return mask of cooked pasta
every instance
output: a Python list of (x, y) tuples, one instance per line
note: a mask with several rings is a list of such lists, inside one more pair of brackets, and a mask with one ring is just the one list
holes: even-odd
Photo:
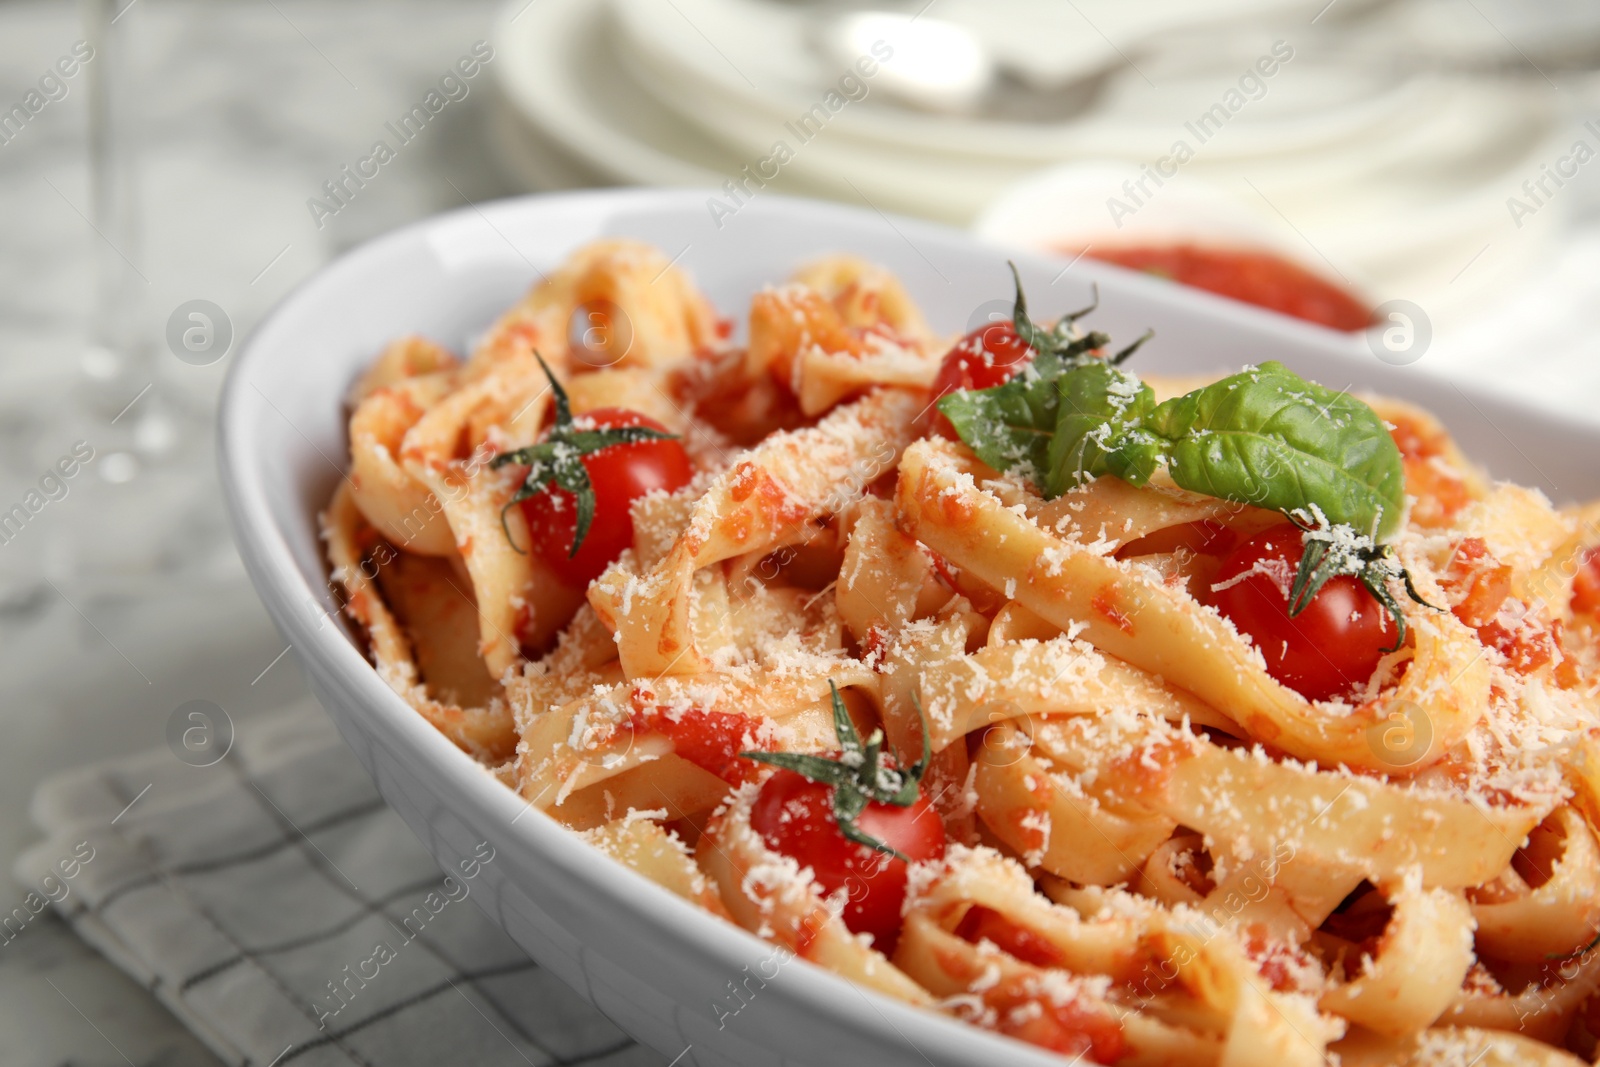
[[(332, 574), (385, 682), (534, 806), (669, 890), (844, 977), (923, 1008), (1090, 1061), (1141, 1064), (1579, 1063), (1593, 1060), (1600, 1018), (1600, 508), (1556, 508), (1539, 493), (1487, 480), (1427, 412), (1381, 398), (1339, 401), (1381, 419), (1403, 475), (1404, 515), (1376, 511), (1383, 536), (1344, 542), (1326, 515), (1223, 489), (1202, 493), (1168, 424), (1203, 382), (1112, 377), (1113, 419), (1085, 426), (1067, 480), (996, 454), (934, 390), (966, 353), (993, 372), (995, 352), (937, 336), (893, 275), (848, 256), (821, 259), (752, 299), (744, 342), (659, 250), (610, 240), (583, 249), (505, 315), (464, 360), (419, 337), (395, 342), (350, 393), (351, 472), (322, 516)], [(1361, 597), (1310, 650), (1333, 664), (1366, 640), (1372, 657), (1328, 691), (1289, 661), (1294, 632), (1267, 639), (1228, 593), (1265, 579), (1308, 620), (1321, 597)], [(1065, 318), (1048, 332), (1024, 321), (1021, 298), (1010, 342), (1026, 359), (1058, 342), (1067, 368), (1113, 372), (1105, 340)], [(612, 467), (670, 443), (683, 472), (611, 502)], [(1300, 588), (1323, 549), (1357, 562)], [(814, 787), (833, 799), (819, 824), (796, 792)], [(604, 324), (600, 341), (570, 341), (573, 318)], [(584, 540), (616, 545), (585, 574)], [(1301, 564), (1272, 562), (1286, 538)]]

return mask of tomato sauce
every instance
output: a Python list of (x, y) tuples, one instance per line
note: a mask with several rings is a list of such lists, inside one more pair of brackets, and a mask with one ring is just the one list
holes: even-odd
[(1600, 616), (1600, 547), (1591, 547), (1584, 550), (1579, 557), (1579, 566), (1574, 578), (1574, 589), (1572, 599), (1572, 608), (1577, 613)]
[(759, 767), (755, 762), (740, 758), (739, 753), (750, 748), (748, 738), (759, 724), (758, 720), (742, 714), (691, 709), (675, 716), (657, 707), (633, 711), (631, 724), (636, 733), (654, 733), (666, 736), (673, 742), (675, 754), (734, 785), (747, 781)]
[(999, 1032), (1073, 1058), (1071, 1062), (1088, 1061), (1106, 1065), (1114, 1064), (1131, 1053), (1120, 1022), (1101, 1008), (1072, 999), (1060, 1004), (1049, 996), (1014, 981), (1003, 981), (1001, 985), (985, 994), (983, 999), (998, 1015), (996, 1027)]
[(1065, 958), (1057, 946), (1034, 931), (1013, 922), (999, 912), (982, 905), (972, 905), (954, 931), (959, 938), (975, 944), (985, 940), (1018, 959), (1038, 967), (1061, 967)]
[(1493, 620), (1512, 591), (1512, 568), (1493, 557), (1482, 537), (1467, 537), (1458, 543), (1448, 563), (1441, 584), (1454, 603), (1453, 612), (1465, 625), (1477, 628)]
[[(1402, 456), (1407, 492), (1418, 498), (1410, 519), (1419, 525), (1432, 527), (1446, 524), (1473, 499), (1465, 482), (1450, 470), (1447, 439), (1442, 432), (1403, 415), (1396, 415), (1391, 435)], [(1444, 459), (1445, 463), (1436, 463), (1435, 459)]]
[(1528, 674), (1555, 660), (1556, 648), (1553, 634), (1529, 615), (1526, 606), (1514, 604), (1510, 626), (1499, 617), (1512, 591), (1512, 568), (1494, 558), (1481, 538), (1469, 537), (1460, 541), (1452, 555), (1441, 584), (1456, 603), (1451, 611), (1465, 624), (1474, 628), (1483, 643), (1500, 651), (1506, 658), (1509, 667), (1519, 673)]
[(1086, 254), (1091, 258), (1161, 276), (1180, 283), (1337, 330), (1354, 332), (1364, 330), (1373, 323), (1372, 311), (1350, 293), (1276, 254), (1261, 251), (1209, 248), (1186, 243), (1180, 244), (1094, 248)]

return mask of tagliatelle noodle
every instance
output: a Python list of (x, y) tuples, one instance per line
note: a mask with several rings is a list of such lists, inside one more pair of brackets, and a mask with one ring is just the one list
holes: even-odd
[(976, 757), (977, 812), (991, 832), (1025, 860), (1028, 865), (1080, 884), (1109, 885), (1125, 881), (1172, 835), (1177, 823), (1141, 807), (1130, 810), (1111, 800), (1103, 801), (1082, 788), (1072, 776), (1056, 776), (1050, 766), (1030, 752), (1026, 736), (1007, 722), (987, 733)]
[(716, 889), (697, 865), (692, 855), (679, 838), (650, 819), (650, 809), (640, 809), (640, 814), (632, 813), (585, 832), (584, 838), (609, 855), (687, 900), (726, 918), (728, 914)]
[(1584, 1062), (1531, 1036), (1507, 1030), (1461, 1027), (1439, 1027), (1412, 1038), (1390, 1039), (1364, 1033), (1332, 1046), (1343, 1067), (1420, 1067), (1470, 1064), (1474, 1067), (1569, 1067)]
[[(843, 689), (853, 684), (875, 685), (871, 672), (842, 665), (781, 677), (763, 671), (748, 680), (714, 682), (692, 676), (665, 676), (596, 687), (578, 699), (534, 716), (523, 731), (519, 771), (522, 793), (537, 806), (554, 807), (576, 791), (673, 751), (668, 739), (632, 726), (633, 711), (658, 707), (673, 710), (725, 711), (751, 716), (751, 747), (760, 747), (764, 731), (779, 732), (782, 740), (801, 749), (820, 750), (830, 741), (833, 729), (828, 699), (830, 677)], [(757, 710), (764, 703), (772, 709), (766, 715)]]
[[(902, 1001), (1085, 1060), (1207, 1066), (1576, 1064), (1594, 1057), (1600, 1013), (1600, 623), (1571, 604), (1584, 550), (1600, 542), (1600, 504), (1558, 511), (1535, 491), (1489, 482), (1426, 411), (1372, 397), (1401, 447), (1411, 508), (1393, 547), (1429, 607), (1402, 598), (1408, 637), (1347, 700), (1313, 702), (1272, 678), (1259, 651), (1208, 603), (1218, 560), (1186, 547), (1202, 535), (1229, 546), (1284, 520), (1276, 513), (1179, 489), (1161, 470), (1142, 488), (1104, 475), (1047, 502), (1024, 479), (989, 469), (960, 443), (930, 436), (930, 385), (948, 348), (888, 271), (844, 254), (826, 257), (752, 296), (743, 347), (681, 269), (653, 247), (610, 239), (578, 250), (492, 325), (464, 362), (421, 337), (396, 341), (351, 390), (351, 471), (322, 518), (332, 575), (385, 683), (538, 808), (641, 875), (807, 960)], [(911, 866), (902, 928), (891, 951), (845, 925), (850, 886), (831, 892), (752, 826), (752, 809), (773, 769), (738, 757), (745, 750), (822, 754), (837, 749), (830, 682), (863, 737), (877, 729), (902, 767), (930, 751), (921, 789), (944, 824), (945, 857)], [(697, 473), (688, 487), (634, 501), (632, 546), (586, 589), (565, 585), (511, 502), (523, 469), (492, 458), (541, 438), (551, 403), (538, 352), (580, 415), (608, 406), (642, 412), (681, 436)], [(1175, 396), (1207, 380), (1149, 379), (1158, 397)]]
[[(1322, 759), (1376, 772), (1421, 771), (1428, 758), (1401, 769), (1374, 750), (1367, 731), (1386, 720), (1387, 707), (1377, 704), (1340, 715), (1328, 715), (1268, 675), (1261, 660), (1222, 617), (1151, 574), (1081, 544), (1053, 536), (979, 486), (973, 473), (983, 466), (962, 457), (955, 446), (924, 440), (909, 448), (901, 465), (898, 500), (905, 523), (914, 536), (992, 586), (1016, 585), (1016, 598), (1038, 615), (1065, 628), (1078, 623), (1091, 643), (1185, 688), (1231, 718), (1253, 738), (1307, 759)], [(1394, 701), (1424, 699), (1433, 720), (1431, 756), (1441, 753), (1475, 724), (1487, 699), (1488, 671), (1478, 660), (1477, 643), (1458, 621), (1416, 606), (1406, 608), (1407, 622), (1416, 634), (1415, 663), (1393, 696)]]
[(1353, 952), (1339, 960), (1346, 973), (1344, 981), (1333, 981), (1319, 1000), (1319, 1005), (1378, 1033), (1402, 1036), (1419, 1032), (1437, 1020), (1452, 1003), (1474, 961), (1471, 911), (1459, 894), (1443, 888), (1423, 889), (1420, 876), (1403, 877), (1392, 898), (1393, 915), (1375, 952), (1367, 956)]
[(443, 702), (430, 693), (419, 672), (411, 642), (388, 607), (368, 570), (368, 553), (362, 548), (363, 529), (371, 530), (357, 506), (347, 484), (340, 489), (321, 520), (334, 580), (345, 590), (345, 611), (366, 633), (381, 678), (460, 748), (494, 766), (511, 756), (518, 741), (512, 714), (504, 700), (497, 696), (481, 707), (465, 707)]
[(939, 581), (931, 557), (915, 541), (895, 528), (893, 504), (869, 497), (861, 501), (849, 533), (834, 595), (839, 616), (858, 644), (895, 631), (914, 618), (930, 616), (951, 599), (951, 591)]
[(1584, 948), (1593, 937), (1585, 932), (1600, 924), (1600, 848), (1590, 827), (1575, 809), (1564, 804), (1535, 832), (1556, 840), (1546, 847), (1526, 849), (1528, 876), (1539, 881), (1531, 886), (1516, 867), (1502, 874), (1505, 885), (1493, 883), (1472, 904), (1478, 946), (1496, 959), (1534, 961), (1565, 957)]
[(427, 486), (405, 471), (398, 460), (404, 437), (432, 407), (457, 388), (457, 375), (449, 369), (377, 386), (362, 397), (352, 413), (349, 426), (351, 454), (350, 480), (356, 503), (369, 522), (390, 541), (416, 554), (439, 556), (454, 554), (455, 546), (442, 508)]
[(699, 502), (670, 552), (646, 575), (634, 575), (617, 566), (600, 577), (590, 591), (590, 602), (617, 632), (620, 657), (629, 675), (702, 673), (713, 666), (692, 636), (690, 596), (696, 571), (735, 556), (767, 551), (805, 539), (808, 524), (836, 513), (860, 497), (869, 483), (893, 468), (901, 450), (911, 438), (911, 424), (921, 405), (915, 394), (896, 389), (881, 389), (836, 411), (811, 428), (775, 435), (717, 478)]
[(853, 393), (879, 384), (924, 387), (931, 383), (943, 351), (912, 301), (891, 273), (853, 257), (842, 256), (823, 259), (799, 271), (791, 285), (758, 293), (752, 304), (746, 366), (752, 374), (772, 374), (789, 382), (804, 414), (816, 415)]
[(1440, 1021), (1450, 1026), (1473, 1027), (1524, 1034), (1539, 1041), (1558, 1044), (1571, 1029), (1575, 1016), (1600, 990), (1600, 954), (1590, 952), (1552, 962), (1548, 974), (1538, 974), (1521, 989), (1511, 992), (1491, 984), (1489, 988), (1472, 985), (1458, 992), (1455, 999)]

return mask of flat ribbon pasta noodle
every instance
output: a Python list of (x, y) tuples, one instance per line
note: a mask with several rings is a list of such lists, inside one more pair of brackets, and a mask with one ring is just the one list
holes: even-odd
[(989, 628), (988, 643), (992, 648), (1011, 642), (1030, 640), (1042, 641), (1061, 636), (1064, 632), (1060, 627), (1041, 618), (1019, 602), (1012, 600), (1005, 603), (996, 613)]
[(441, 702), (465, 707), (484, 706), (501, 694), (500, 682), (490, 675), (479, 652), (477, 637), (478, 609), (459, 557), (431, 557), (397, 550), (386, 564), (377, 568), (376, 579), (384, 601), (409, 638), (413, 658), (429, 693)]
[[(978, 905), (999, 913), (1037, 940), (1033, 954), (1036, 960), (1083, 974), (1107, 975), (1116, 983), (1131, 987), (1139, 997), (1148, 993), (1137, 988), (1151, 961), (1142, 941), (1146, 934), (1139, 915), (1111, 912), (1086, 920), (1074, 908), (1056, 905), (1033, 890), (1033, 880), (1020, 864), (990, 848), (955, 845), (931, 871), (919, 871), (907, 911), (923, 911), (945, 929), (955, 929), (967, 910)], [(905, 949), (896, 951), (903, 963), (915, 951), (914, 942), (903, 942)]]
[(816, 345), (804, 348), (798, 362), (800, 381), (799, 401), (802, 412), (810, 416), (825, 411), (853, 394), (881, 385), (927, 388), (937, 374), (940, 359), (930, 350), (920, 350), (871, 334), (863, 352), (829, 352)]
[(714, 886), (695, 863), (691, 852), (678, 837), (649, 818), (650, 813), (665, 818), (666, 812), (636, 811), (582, 834), (584, 838), (604, 852), (686, 900), (724, 918), (730, 918)]
[(401, 450), (404, 469), (429, 489), (440, 504), (452, 535), (471, 578), (479, 608), (480, 648), (490, 672), (498, 678), (521, 661), (521, 647), (541, 648), (553, 639), (583, 601), (583, 592), (562, 582), (540, 554), (531, 550), (529, 534), (520, 509), (509, 506), (520, 481), (515, 467), (493, 469), (488, 465), (495, 454), (533, 440), (542, 416), (542, 404), (535, 402), (547, 385), (530, 394), (531, 380), (508, 396), (492, 378), (457, 390), (428, 412), (407, 434)]
[(564, 826), (579, 831), (591, 831), (617, 819), (619, 813), (658, 811), (666, 818), (691, 820), (702, 816), (720, 803), (728, 789), (723, 780), (670, 751), (665, 751), (574, 791), (548, 812)]
[(1555, 510), (1541, 492), (1516, 485), (1496, 484), (1483, 498), (1463, 508), (1451, 530), (1452, 538), (1478, 537), (1483, 540), (1495, 558), (1513, 567), (1513, 593), (1529, 599), (1539, 591), (1525, 587), (1526, 577), (1535, 571), (1573, 536), (1574, 524)]
[[(1267, 988), (1250, 960), (1227, 938), (1210, 936), (1183, 916), (1168, 917), (1154, 906), (1087, 919), (1039, 900), (1021, 868), (988, 852), (952, 847), (943, 874), (908, 905), (908, 925), (894, 959), (931, 989), (952, 996), (971, 989), (980, 998), (1003, 983), (1005, 970), (984, 976), (997, 957), (963, 953), (947, 932), (957, 927), (968, 907), (982, 905), (1028, 933), (1015, 941), (1028, 947), (1036, 962), (1068, 967), (1074, 973), (1106, 976), (1117, 984), (1097, 987), (1102, 1004), (1132, 996), (1150, 1011), (1119, 1015), (1134, 1062), (1167, 1062), (1179, 1052), (1195, 1056), (1197, 1062), (1258, 1064), (1262, 1067), (1322, 1064), (1322, 1050), (1342, 1029), (1317, 1013), (1304, 997), (1282, 994)], [(1169, 1000), (1158, 1009), (1155, 1002), (1170, 992), (1189, 998), (1186, 1008)], [(1181, 1030), (1159, 1020), (1165, 1015), (1188, 1023)]]
[(1600, 543), (1600, 509), (1595, 515), (1583, 517), (1567, 516), (1577, 526), (1577, 530), (1551, 552), (1541, 565), (1529, 572), (1513, 574), (1514, 592), (1527, 603), (1543, 605), (1551, 617), (1569, 627), (1573, 622), (1572, 598), (1575, 578), (1582, 563), (1583, 553)]
[(456, 388), (456, 375), (445, 371), (407, 379), (370, 390), (356, 405), (349, 422), (351, 457), (350, 481), (354, 499), (364, 516), (390, 543), (408, 551), (431, 556), (454, 555), (456, 547), (439, 501), (424, 483), (402, 467), (399, 457), (404, 438), (429, 410)]
[(348, 394), (349, 404), (354, 407), (377, 390), (397, 385), (407, 380), (453, 370), (461, 364), (454, 354), (442, 346), (425, 338), (413, 335), (399, 339), (386, 347), (355, 383)]
[(1402, 455), (1407, 495), (1414, 498), (1407, 521), (1423, 528), (1439, 528), (1451, 524), (1463, 507), (1483, 497), (1490, 487), (1484, 473), (1468, 461), (1445, 428), (1431, 413), (1412, 405), (1387, 397), (1366, 397), (1367, 402), (1392, 428), (1391, 433)]
[(1108, 885), (1127, 880), (1172, 833), (1177, 822), (1141, 807), (1128, 809), (1087, 793), (1072, 777), (1054, 775), (1050, 767), (1032, 752), (1026, 735), (1008, 722), (987, 732), (976, 754), (977, 813), (993, 834), (1024, 858), (1025, 863), (1081, 884)]
[(974, 730), (1015, 718), (1062, 713), (1094, 715), (1109, 709), (1154, 714), (1177, 721), (1187, 716), (1200, 721), (1215, 719), (1209, 707), (1188, 694), (1168, 686), (1157, 677), (1101, 652), (1090, 644), (1062, 636), (1045, 640), (1024, 640), (986, 647), (970, 654), (948, 657), (926, 664), (919, 682), (920, 701), (928, 717), (932, 747), (938, 751)]
[[(917, 621), (902, 628), (896, 640), (889, 644), (877, 664), (881, 677), (880, 692), (882, 721), (890, 751), (904, 753), (919, 752), (926, 731), (932, 744), (932, 726), (918, 707), (921, 680), (932, 665), (965, 654), (967, 649), (983, 639), (988, 623), (983, 616), (971, 610), (964, 598), (956, 597), (946, 604), (937, 617)], [(937, 755), (953, 752), (957, 746), (945, 744)]]
[(1341, 1067), (1458, 1067), (1466, 1063), (1474, 1067), (1586, 1067), (1582, 1059), (1526, 1036), (1467, 1027), (1439, 1027), (1412, 1038), (1396, 1039), (1360, 1032), (1334, 1045), (1329, 1051), (1338, 1054)]
[(1473, 961), (1472, 912), (1458, 893), (1442, 889), (1423, 889), (1419, 870), (1403, 878), (1391, 898), (1394, 912), (1373, 956), (1344, 959), (1348, 979), (1332, 983), (1319, 999), (1319, 1005), (1379, 1033), (1397, 1036), (1418, 1033), (1433, 1024), (1451, 1006)]
[(1204, 852), (1203, 838), (1197, 834), (1185, 832), (1174, 834), (1151, 852), (1142, 865), (1135, 887), (1140, 895), (1156, 901), (1169, 908), (1179, 905), (1199, 905), (1205, 897), (1193, 882), (1200, 875), (1196, 858)]
[(1552, 961), (1551, 973), (1542, 980), (1536, 980), (1514, 993), (1498, 988), (1491, 978), (1489, 983), (1475, 982), (1460, 990), (1439, 1022), (1454, 1027), (1470, 1027), (1525, 1035), (1543, 1042), (1559, 1043), (1568, 1032), (1576, 1015), (1600, 989), (1600, 952), (1591, 950), (1564, 960)]
[(1364, 879), (1363, 873), (1347, 864), (1296, 850), (1279, 868), (1274, 879), (1274, 889), (1282, 893), (1291, 909), (1311, 928), (1321, 926), (1359, 886)]
[[(903, 522), (917, 538), (997, 589), (1013, 583), (1016, 598), (1037, 614), (1067, 630), (1078, 624), (1089, 642), (1192, 693), (1235, 721), (1251, 736), (1305, 759), (1318, 759), (1383, 773), (1417, 773), (1475, 724), (1487, 701), (1488, 675), (1475, 636), (1451, 616), (1412, 606), (1406, 614), (1417, 644), (1413, 665), (1387, 698), (1343, 714), (1325, 712), (1268, 675), (1261, 660), (1224, 619), (1183, 592), (1099, 553), (1052, 536), (975, 483), (972, 464), (952, 444), (922, 440), (905, 451), (896, 495)], [(1393, 708), (1424, 707), (1433, 730), (1428, 754), (1402, 767), (1371, 738), (1370, 730), (1382, 728)]]
[(559, 269), (549, 274), (493, 326), (467, 366), (469, 378), (508, 373), (517, 378), (543, 378), (532, 356), (535, 349), (560, 373), (572, 362), (569, 337), (576, 313), (585, 313), (577, 328), (593, 334), (589, 352), (602, 366), (649, 367), (670, 363), (720, 341), (717, 315), (684, 273), (657, 248), (638, 241), (610, 239), (592, 242), (575, 252)]
[(927, 388), (932, 382), (946, 346), (938, 343), (895, 279), (886, 272), (852, 257), (832, 257), (802, 270), (791, 284), (756, 294), (751, 307), (750, 341), (745, 362), (747, 375), (769, 374), (788, 384), (806, 415), (822, 413), (852, 393), (880, 384)]
[(360, 543), (359, 530), (364, 521), (347, 483), (337, 491), (322, 522), (333, 578), (344, 587), (347, 597), (345, 612), (365, 629), (380, 678), (461, 749), (493, 765), (510, 758), (518, 740), (512, 713), (503, 700), (497, 697), (481, 707), (463, 707), (440, 702), (430, 695), (422, 683), (410, 643), (376, 587)]
[(1223, 1041), (1218, 1035), (1169, 1024), (1153, 1011), (1132, 1011), (1103, 997), (1103, 983), (1064, 971), (1036, 967), (985, 945), (973, 945), (949, 932), (921, 909), (909, 912), (897, 957), (925, 988), (944, 995), (943, 1004), (966, 1021), (1038, 1044), (1081, 1062), (1094, 1062), (1095, 1039), (1125, 1053), (1115, 1062), (1135, 1064), (1189, 1063), (1202, 1066), (1221, 1063)]
[(1483, 884), (1505, 868), (1519, 844), (1553, 807), (1512, 801), (1494, 806), (1458, 791), (1409, 787), (1358, 775), (1325, 773), (1307, 766), (1273, 762), (1262, 753), (1224, 747), (1178, 731), (1158, 720), (1146, 719), (1121, 732), (1091, 731), (1105, 720), (1084, 721), (1061, 719), (1057, 728), (1078, 732), (1072, 748), (1087, 766), (1119, 783), (1119, 793), (1221, 841), (1247, 840), (1268, 851), (1282, 844), (1318, 862), (1359, 872), (1377, 883), (1402, 878), (1414, 864), (1422, 868), (1426, 885), (1457, 889)]
[(835, 745), (828, 684), (830, 677), (843, 689), (855, 685), (875, 687), (876, 681), (870, 671), (843, 663), (816, 670), (784, 674), (758, 670), (741, 680), (718, 674), (639, 679), (593, 690), (563, 706), (521, 715), (526, 724), (519, 753), (518, 779), (524, 797), (546, 811), (563, 804), (569, 795), (675, 750), (668, 733), (650, 727), (648, 721), (635, 722), (635, 713), (658, 707), (668, 716), (694, 712), (716, 712), (750, 716), (749, 748), (819, 752)]
[(1120, 478), (1108, 475), (1095, 478), (1047, 503), (1037, 504), (1034, 517), (1041, 528), (1109, 553), (1169, 527), (1206, 520), (1236, 520), (1247, 515), (1259, 523), (1283, 521), (1274, 513), (1180, 489), (1159, 473), (1146, 485), (1138, 488)]
[(659, 372), (650, 368), (618, 367), (591, 371), (573, 375), (565, 383), (571, 411), (577, 416), (602, 408), (619, 408), (639, 412), (654, 419), (674, 433), (683, 433), (688, 427), (689, 419), (664, 387)]
[(539, 554), (516, 546), (528, 544), (529, 532), (519, 509), (509, 506), (518, 484), (513, 470), (481, 470), (454, 488), (450, 474), (455, 468), (419, 467), (423, 479), (444, 502), (445, 514), (472, 581), (479, 609), (480, 649), (489, 671), (497, 678), (520, 663), (523, 644), (537, 649), (551, 640), (583, 602), (583, 593), (562, 583)]
[(590, 586), (590, 602), (616, 631), (621, 661), (629, 677), (703, 673), (713, 666), (693, 639), (689, 594), (695, 572), (708, 565), (800, 538), (810, 522), (836, 513), (861, 496), (867, 485), (892, 468), (909, 439), (919, 402), (915, 394), (884, 388), (837, 410), (812, 428), (774, 435), (717, 478), (694, 508), (690, 521), (669, 552), (647, 575), (635, 576), (615, 566)]
[(885, 268), (856, 256), (835, 255), (822, 257), (803, 266), (796, 271), (792, 280), (817, 292), (831, 303), (845, 325), (858, 328), (887, 327), (902, 336), (921, 341), (935, 340), (920, 310), (893, 273)]
[(672, 494), (649, 494), (634, 501), (632, 515), (635, 530), (632, 562), (634, 571), (648, 571), (656, 567), (684, 531), (693, 515), (700, 493), (690, 487)]
[(1407, 493), (1416, 499), (1407, 517), (1410, 523), (1427, 528), (1437, 528), (1450, 524), (1461, 510), (1475, 500), (1482, 499), (1489, 489), (1487, 479), (1463, 455), (1449, 434), (1432, 414), (1414, 406), (1390, 398), (1367, 396), (1365, 400), (1379, 416), (1395, 428), (1390, 432), (1401, 450)]
[(1563, 804), (1533, 835), (1554, 840), (1530, 863), (1544, 879), (1531, 889), (1513, 867), (1508, 873), (1523, 891), (1500, 898), (1479, 891), (1471, 908), (1477, 924), (1477, 944), (1483, 953), (1500, 960), (1536, 962), (1565, 956), (1583, 949), (1593, 940), (1600, 923), (1600, 849), (1588, 824), (1572, 806)]
[(912, 539), (895, 528), (893, 503), (868, 497), (861, 501), (850, 531), (835, 591), (835, 601), (840, 617), (858, 644), (878, 640), (915, 618), (927, 617), (949, 600), (951, 592), (937, 581), (931, 557)]

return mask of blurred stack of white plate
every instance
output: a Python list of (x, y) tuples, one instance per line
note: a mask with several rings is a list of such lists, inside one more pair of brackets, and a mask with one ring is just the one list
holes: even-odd
[[(1367, 2), (1360, 0), (1142, 0), (941, 0), (906, 8), (886, 0), (870, 19), (858, 5), (746, 0), (512, 0), (498, 24), (496, 69), (505, 95), (497, 133), (507, 162), (537, 188), (613, 182), (737, 186), (739, 197), (769, 190), (821, 196), (966, 224), (1013, 243), (1071, 246), (1159, 234), (1251, 234), (1374, 299), (1408, 298), (1447, 318), (1545, 256), (1564, 198), (1550, 194), (1519, 220), (1506, 203), (1581, 137), (1600, 150), (1600, 137), (1580, 127), (1538, 61), (1576, 63), (1600, 42), (1600, 5), (1548, 1), (1535, 16), (1511, 3)], [(1513, 19), (1531, 54), (1499, 32), (1499, 19)], [(1157, 185), (1149, 169), (1172, 171)]]

